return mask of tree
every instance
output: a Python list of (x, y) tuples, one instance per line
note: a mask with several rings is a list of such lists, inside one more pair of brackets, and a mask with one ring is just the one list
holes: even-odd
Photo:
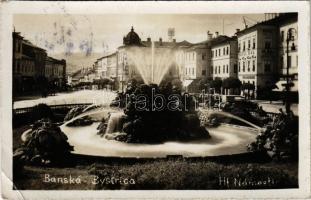
[(200, 90), (208, 90), (211, 86), (211, 82), (213, 81), (211, 77), (206, 77), (202, 78), (199, 82), (198, 86)]
[(179, 79), (173, 79), (171, 82), (174, 88), (175, 87), (181, 89), (182, 87), (182, 81)]
[(217, 77), (216, 79), (215, 77), (215, 79), (211, 81), (210, 87), (215, 89), (216, 92), (220, 93), (220, 92), (222, 85), (222, 80), (221, 79)]
[(232, 89), (237, 90), (235, 89), (240, 89), (242, 84), (240, 80), (237, 78), (231, 77), (227, 77), (229, 78), (224, 79), (222, 83), (222, 87), (225, 89)]

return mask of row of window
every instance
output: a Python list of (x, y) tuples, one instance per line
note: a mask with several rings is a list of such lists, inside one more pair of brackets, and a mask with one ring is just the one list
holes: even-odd
[(15, 72), (18, 73), (31, 73), (35, 71), (35, 68), (32, 61), (22, 61), (22, 62), (18, 60), (16, 61), (16, 65)]
[[(254, 60), (252, 60), (252, 67), (251, 65), (251, 61), (249, 60), (246, 62), (244, 61), (240, 62), (239, 60), (238, 65), (238, 72), (246, 72), (244, 71), (250, 72), (252, 70), (254, 73), (256, 69), (256, 61)], [(242, 67), (241, 65), (242, 62)]]
[[(227, 64), (228, 65), (223, 65), (222, 68), (222, 74), (228, 74), (229, 72), (229, 65)], [(221, 66), (214, 66), (214, 74), (221, 74)], [(238, 65), (234, 64), (234, 73), (237, 73), (237, 66)]]
[[(247, 47), (248, 51), (250, 49), (255, 49), (256, 47), (256, 40), (257, 39), (253, 38), (252, 45), (251, 44), (251, 40), (249, 39), (247, 43)], [(246, 49), (246, 41), (244, 41), (243, 40), (242, 45), (241, 47), (241, 42), (238, 43), (238, 50), (239, 52), (247, 50)]]
[(62, 74), (62, 70), (58, 69), (60, 68), (52, 67), (46, 67), (45, 72), (47, 74), (53, 74), (51, 73), (59, 75), (60, 77)]
[(185, 68), (185, 74), (188, 75), (193, 75), (194, 77), (195, 73), (195, 69), (193, 68)]
[[(285, 31), (281, 31), (280, 36), (281, 43), (282, 42), (286, 42), (287, 35), (285, 35)], [(293, 35), (291, 39), (294, 40), (298, 39), (297, 38), (296, 35)]]
[[(222, 69), (222, 73), (225, 74), (225, 73), (228, 74), (229, 72), (229, 66), (227, 65), (223, 65)], [(220, 74), (221, 72), (221, 66), (215, 66), (214, 69), (214, 74)]]
[[(252, 62), (252, 67), (250, 63), (250, 61), (245, 62), (245, 61), (242, 62), (242, 66), (241, 67), (241, 62), (239, 62), (238, 67), (238, 71), (241, 72), (241, 71), (244, 72), (252, 72), (250, 71), (255, 72), (256, 70), (256, 63), (254, 59)], [(270, 62), (266, 62), (264, 65), (264, 72), (271, 72), (271, 64)]]
[[(184, 56), (186, 61), (193, 61), (196, 59), (196, 55), (195, 57), (196, 53), (194, 52), (190, 52), (192, 53), (187, 52), (189, 53), (185, 53)], [(206, 53), (202, 53), (201, 56), (201, 60), (206, 60), (207, 56), (206, 57)], [(177, 60), (181, 61), (183, 57), (183, 56), (182, 54), (178, 54), (177, 56)], [(198, 56), (200, 56), (199, 53)]]
[(221, 48), (220, 48), (213, 50), (212, 51), (212, 57), (217, 57), (227, 55), (231, 54), (230, 53), (229, 46)]

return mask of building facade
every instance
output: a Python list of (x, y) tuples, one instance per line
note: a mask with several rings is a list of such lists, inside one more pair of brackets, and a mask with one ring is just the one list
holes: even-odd
[[(297, 92), (298, 90), (298, 34), (298, 17), (297, 13), (293, 13), (291, 14), (285, 15), (280, 23), (279, 32), (279, 47), (278, 45), (279, 53), (279, 58), (278, 56), (279, 64), (279, 68), (280, 80), (277, 85), (280, 88), (282, 88), (282, 84), (286, 82), (287, 68), (288, 65), (288, 69), (291, 82), (293, 83), (293, 87), (291, 87), (291, 91)], [(292, 36), (289, 41), (288, 50), (288, 56), (287, 53), (287, 40), (290, 30), (292, 35)], [(288, 62), (287, 59), (287, 55), (288, 57)]]
[(223, 79), (231, 77), (236, 78), (237, 78), (238, 70), (237, 62), (238, 58), (238, 50), (237, 39), (236, 37), (232, 37), (218, 43), (214, 43), (212, 46), (211, 52), (212, 56), (211, 61), (212, 62), (211, 66), (212, 78), (214, 79), (219, 78), (223, 80)]
[(60, 88), (64, 88), (66, 84), (66, 62), (64, 59), (60, 60), (51, 57), (47, 57), (46, 59), (45, 66), (45, 71), (44, 73), (49, 85), (52, 87), (60, 89)]
[(34, 45), (30, 42), (25, 39), (17, 32), (12, 32), (13, 42), (13, 61), (12, 59), (13, 67), (13, 95), (15, 96), (23, 94), (30, 94), (34, 92), (40, 90), (40, 85), (36, 84), (41, 78), (44, 74), (45, 64), (45, 59), (47, 55), (45, 50)]
[(17, 31), (12, 33), (13, 41), (13, 55), (12, 59), (13, 67), (13, 96), (25, 95), (42, 92), (47, 90), (48, 82), (53, 80), (59, 89), (65, 87), (66, 83), (66, 60), (58, 60), (47, 56), (46, 50), (39, 47), (33, 44), (20, 35)]
[[(117, 63), (116, 78), (119, 90), (124, 90), (128, 81), (134, 79), (145, 82), (150, 83), (159, 83), (163, 80), (171, 79), (180, 79), (182, 66), (181, 67), (181, 63), (185, 62), (181, 59), (178, 66), (177, 62), (176, 53), (179, 49), (179, 47), (183, 47), (189, 44), (187, 41), (177, 42), (173, 38), (173, 40), (169, 42), (163, 41), (161, 37), (156, 41), (151, 41), (151, 38), (147, 38), (147, 41), (142, 41), (137, 33), (135, 33), (133, 27), (130, 32), (123, 38), (123, 45), (118, 48), (116, 56)], [(178, 51), (182, 54), (181, 57), (183, 57), (183, 51)]]
[(277, 32), (277, 28), (274, 24), (267, 22), (263, 22), (252, 27), (244, 29), (244, 30), (237, 32), (238, 40), (238, 76), (242, 84), (248, 83), (254, 86), (254, 90), (252, 96), (254, 98), (256, 98), (258, 90), (264, 89), (266, 87), (276, 82), (278, 69), (276, 58), (278, 54), (277, 48), (278, 42)]

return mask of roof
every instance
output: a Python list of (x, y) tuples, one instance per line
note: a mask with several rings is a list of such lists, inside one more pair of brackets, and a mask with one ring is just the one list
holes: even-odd
[[(177, 42), (171, 41), (173, 42), (163, 41), (153, 41), (154, 47), (156, 48), (160, 48), (164, 47), (169, 48), (169, 47), (171, 48), (183, 46), (188, 46), (192, 45), (191, 43), (185, 40), (181, 42)], [(152, 46), (152, 42), (150, 41), (142, 41), (142, 44), (146, 47), (150, 47)]]
[(293, 22), (298, 20), (298, 13), (283, 13), (278, 16), (279, 17), (272, 18), (272, 19), (261, 22), (254, 25), (246, 28), (238, 32), (237, 31), (237, 35), (242, 35), (257, 29), (262, 26), (279, 26), (283, 24), (285, 24), (289, 22)]
[(64, 64), (65, 62), (65, 60), (64, 59), (60, 60), (53, 58), (49, 56), (47, 56), (46, 59), (46, 61), (48, 61), (60, 64)]
[(133, 26), (132, 25), (131, 30), (123, 39), (123, 44), (126, 45), (136, 45), (140, 46), (141, 44), (141, 40), (137, 33), (134, 30)]
[(116, 52), (109, 54), (101, 57), (96, 60), (96, 62), (97, 62), (102, 59), (105, 58), (109, 57), (114, 56), (118, 53)]
[(30, 42), (30, 41), (23, 39), (22, 43), (34, 48), (41, 50), (46, 52), (46, 50), (35, 45)]
[(223, 40), (219, 40), (212, 43), (211, 46), (214, 47), (226, 44), (228, 44), (233, 41), (237, 41), (237, 36), (233, 36), (228, 38), (223, 38)]
[(197, 43), (193, 44), (187, 48), (190, 50), (199, 49), (201, 49), (208, 48), (217, 44), (220, 44), (221, 42), (225, 42), (231, 39), (230, 37), (223, 35), (221, 35), (215, 38), (210, 39), (212, 40), (207, 40)]

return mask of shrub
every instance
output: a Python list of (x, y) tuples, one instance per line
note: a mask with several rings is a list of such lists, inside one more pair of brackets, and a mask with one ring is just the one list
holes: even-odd
[(298, 117), (293, 116), (293, 113), (285, 114), (282, 112), (276, 116), (271, 123), (265, 126), (257, 137), (255, 142), (251, 143), (248, 148), (251, 151), (265, 151), (275, 160), (298, 160)]
[(70, 151), (73, 151), (73, 147), (67, 142), (68, 138), (60, 129), (57, 125), (53, 124), (49, 119), (43, 119), (38, 121), (34, 124), (32, 129), (23, 145), (14, 152), (14, 156), (15, 160), (19, 160), (21, 162), (40, 165), (57, 165), (68, 164), (69, 159), (71, 155)]

